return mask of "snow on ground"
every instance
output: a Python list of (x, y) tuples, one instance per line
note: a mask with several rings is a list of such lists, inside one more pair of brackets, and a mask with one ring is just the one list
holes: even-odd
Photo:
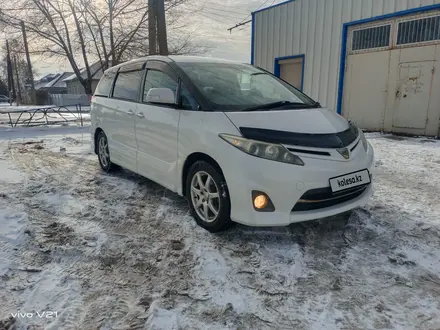
[[(341, 216), (298, 224), (285, 228), (250, 228), (238, 225), (225, 233), (214, 235), (199, 228), (188, 214), (185, 200), (148, 180), (126, 171), (111, 175), (102, 172), (90, 147), (90, 136), (85, 128), (77, 131), (54, 129), (27, 131), (19, 138), (20, 131), (0, 132), (0, 306), (0, 330), (11, 324), (20, 329), (71, 329), (386, 329), (439, 329), (440, 322), (440, 141), (372, 134), (368, 136), (376, 151), (375, 195), (367, 206)], [(41, 316), (44, 311), (57, 313), (55, 317)]]

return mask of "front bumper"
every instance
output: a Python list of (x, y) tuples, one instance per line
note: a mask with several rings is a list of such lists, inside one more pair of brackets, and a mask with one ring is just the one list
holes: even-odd
[[(329, 187), (329, 179), (349, 173), (366, 169), (372, 174), (374, 163), (374, 153), (370, 144), (367, 151), (358, 152), (354, 158), (349, 161), (341, 161), (327, 160), (317, 157), (300, 157), (304, 160), (305, 166), (286, 164), (258, 158), (248, 155), (233, 147), (227, 149), (228, 157), (231, 161), (221, 165), (228, 185), (231, 204), (231, 219), (236, 222), (252, 226), (284, 226), (297, 222), (322, 218), (338, 214), (366, 204), (373, 193), (372, 182), (360, 193), (349, 199), (330, 206), (325, 205), (321, 208), (310, 210), (293, 210), (298, 201), (307, 191)], [(253, 209), (251, 194), (252, 190), (262, 191), (268, 195), (275, 207), (275, 212), (259, 212)]]

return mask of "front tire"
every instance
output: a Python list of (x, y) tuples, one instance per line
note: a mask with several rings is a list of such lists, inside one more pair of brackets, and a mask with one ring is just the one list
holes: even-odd
[(222, 231), (230, 227), (232, 223), (230, 216), (230, 200), (226, 182), (221, 172), (209, 163), (205, 161), (198, 161), (190, 167), (186, 180), (186, 196), (189, 206), (192, 215), (200, 226), (213, 233)]
[(101, 167), (105, 172), (109, 173), (115, 170), (116, 169), (116, 165), (112, 163), (110, 159), (110, 155), (108, 147), (108, 140), (104, 132), (102, 131), (98, 134), (97, 141), (97, 149), (99, 162)]

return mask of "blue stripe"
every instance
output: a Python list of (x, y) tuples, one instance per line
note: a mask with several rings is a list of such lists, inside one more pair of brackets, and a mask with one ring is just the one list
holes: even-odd
[(433, 5), (425, 6), (401, 11), (383, 15), (359, 20), (350, 22), (343, 24), (341, 49), (340, 66), (339, 79), (338, 88), (337, 113), (342, 115), (342, 108), (343, 94), (345, 73), (346, 57), (346, 53), (348, 33), (348, 29), (350, 26), (362, 24), (396, 17), (409, 15), (413, 14), (427, 11), (431, 10), (440, 9), (440, 4), (435, 4)]
[(275, 58), (274, 63), (274, 75), (278, 77), (280, 77), (280, 66), (279, 61), (282, 60), (290, 59), (301, 58), (302, 60), (302, 70), (301, 85), (300, 90), (303, 91), (304, 82), (305, 62), (305, 54), (299, 54), (297, 55), (287, 56), (279, 57)]
[(283, 2), (282, 2), (268, 7), (257, 10), (253, 12), (254, 14), (257, 13), (280, 6), (291, 2), (293, 2), (296, 0), (288, 0)]
[(252, 12), (251, 33), (251, 60), (250, 62), (253, 66), (254, 62), (255, 52), (254, 46), (255, 48), (255, 14)]
[(342, 114), (342, 102), (343, 98), (344, 78), (345, 73), (346, 57), (347, 40), (348, 34), (348, 26), (349, 25), (345, 24), (343, 25), (341, 50), (340, 67), (339, 76), (338, 91), (337, 108), (336, 110), (338, 114)]

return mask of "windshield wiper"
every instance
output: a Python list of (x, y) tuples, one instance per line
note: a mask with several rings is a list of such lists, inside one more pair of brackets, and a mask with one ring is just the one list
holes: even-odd
[(305, 104), (301, 102), (281, 101), (277, 101), (279, 102), (276, 102), (265, 104), (260, 105), (244, 109), (241, 111), (253, 111), (264, 110), (273, 109), (288, 105), (291, 106), (301, 106), (305, 108), (310, 107), (310, 105)]

